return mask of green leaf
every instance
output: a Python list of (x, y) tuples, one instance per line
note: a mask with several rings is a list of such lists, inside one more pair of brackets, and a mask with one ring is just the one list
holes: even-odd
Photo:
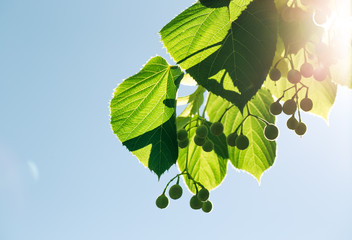
[(191, 118), (192, 117), (180, 117), (179, 115), (176, 119), (176, 122), (177, 130), (179, 130), (185, 127), (189, 122)]
[[(183, 128), (187, 125), (190, 120), (192, 116), (199, 112), (199, 108), (200, 108), (204, 101), (204, 94), (205, 90), (203, 87), (199, 86), (198, 87), (195, 92), (190, 95), (183, 97), (181, 97), (177, 98), (177, 106), (182, 105), (187, 105), (183, 112), (178, 116), (176, 120), (177, 130), (179, 130)], [(181, 79), (181, 84), (187, 83), (185, 84), (187, 84), (192, 82), (193, 78), (186, 74), (182, 80)]]
[[(308, 96), (313, 102), (313, 109), (309, 112), (317, 115), (322, 117), (326, 120), (328, 120), (328, 115), (333, 104), (336, 98), (337, 88), (336, 84), (332, 82), (331, 78), (329, 77), (322, 82), (318, 82), (313, 78), (302, 78), (301, 82), (309, 87), (309, 92)], [(288, 82), (287, 77), (287, 73), (290, 68), (288, 61), (282, 61), (278, 64), (277, 68), (281, 71), (282, 77), (279, 81), (275, 82), (271, 80), (268, 75), (267, 81), (265, 81), (265, 87), (269, 89), (272, 94), (277, 98), (279, 98), (283, 95), (283, 91), (294, 85)], [(302, 48), (297, 54), (293, 56), (293, 62), (296, 69), (300, 69), (300, 67), (304, 62), (304, 53)], [(279, 39), (275, 58), (274, 63), (284, 56), (284, 47), (281, 40)], [(291, 98), (294, 94), (294, 88), (286, 93), (282, 101), (285, 101)], [(303, 99), (306, 94), (306, 90), (300, 91), (298, 95), (299, 99)], [(315, 61), (310, 61), (315, 68), (318, 65)]]
[(246, 0), (236, 1), (219, 1), (215, 6), (209, 1), (201, 1), (204, 5), (197, 3), (186, 10), (164, 27), (161, 31), (161, 38), (168, 51), (183, 69), (188, 73), (201, 85), (209, 91), (226, 99), (242, 109), (245, 105), (258, 90), (262, 86), (272, 62), (275, 52), (277, 29), (277, 13), (273, 0)]
[(197, 84), (197, 83), (189, 74), (185, 74), (181, 81), (181, 84), (187, 86), (196, 86)]
[[(219, 185), (223, 180), (226, 174), (227, 169), (227, 165), (228, 153), (226, 145), (226, 139), (224, 134), (217, 137), (210, 134), (209, 133), (208, 137), (214, 144), (214, 150), (210, 152), (206, 152), (200, 147), (195, 144), (193, 140), (195, 133), (196, 128), (194, 126), (197, 121), (192, 121), (193, 126), (190, 130), (189, 135), (190, 143), (188, 147), (180, 150), (179, 157), (177, 161), (179, 168), (181, 172), (185, 169), (187, 161), (188, 171), (193, 179), (199, 182), (203, 185), (209, 190), (213, 189)], [(184, 178), (187, 185), (190, 190), (195, 194), (195, 188), (192, 181), (185, 176)], [(210, 127), (211, 123), (207, 122), (205, 124)], [(186, 160), (188, 155), (188, 161)]]
[[(255, 177), (260, 182), (261, 177), (264, 172), (273, 165), (276, 155), (276, 145), (275, 141), (268, 141), (263, 134), (265, 125), (266, 124), (254, 117), (248, 117), (244, 123), (243, 128), (243, 134), (247, 136), (249, 140), (249, 147), (245, 150), (240, 150), (236, 147), (232, 147), (228, 146), (229, 157), (231, 162), (235, 168), (246, 171)], [(249, 109), (251, 114), (255, 115), (262, 118), (271, 123), (275, 123), (275, 117), (270, 114), (268, 110), (273, 99), (269, 91), (262, 88), (248, 104)], [(244, 111), (244, 116), (236, 107), (232, 107), (225, 114), (222, 119), (222, 123), (224, 124), (224, 133), (228, 135), (236, 130), (239, 125), (247, 114), (247, 110)], [(232, 104), (218, 96), (211, 94), (210, 99), (211, 105), (208, 106), (207, 111), (210, 121), (218, 121), (228, 107), (229, 108)]]
[(124, 145), (138, 157), (140, 161), (152, 171), (156, 173), (159, 177), (176, 162), (178, 154), (178, 150), (176, 134), (176, 119), (175, 115), (177, 86), (182, 78), (183, 72), (177, 67), (172, 67), (161, 57), (154, 57), (135, 75), (123, 81), (115, 90), (113, 98), (110, 105), (111, 113), (111, 124), (113, 131)]
[(199, 109), (203, 103), (204, 102), (204, 98), (203, 93), (204, 95), (205, 90), (203, 87), (199, 86), (196, 90), (195, 92), (188, 96), (179, 98), (177, 100), (177, 104), (181, 103), (185, 104), (184, 103), (188, 104), (186, 108), (184, 110), (179, 116), (182, 117), (192, 116), (197, 113), (198, 113)]

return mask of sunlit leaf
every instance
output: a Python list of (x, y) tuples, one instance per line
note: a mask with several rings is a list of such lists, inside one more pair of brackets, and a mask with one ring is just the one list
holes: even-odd
[(162, 57), (154, 57), (135, 75), (125, 80), (116, 88), (111, 104), (111, 125), (114, 132), (123, 144), (138, 157), (141, 162), (160, 177), (161, 175), (175, 163), (178, 155), (178, 151), (176, 135), (176, 115), (175, 111), (176, 105), (176, 86), (179, 82), (183, 74), (181, 70), (177, 67), (171, 67)]
[[(178, 160), (177, 160), (180, 171), (182, 171), (186, 168), (186, 164), (189, 173), (193, 179), (199, 182), (203, 185), (209, 190), (210, 190), (218, 186), (223, 180), (226, 174), (228, 155), (226, 144), (226, 139), (224, 135), (220, 135), (219, 137), (215, 137), (210, 134), (209, 133), (208, 137), (214, 144), (214, 150), (210, 152), (205, 152), (202, 148), (198, 146), (194, 143), (193, 139), (195, 135), (195, 127), (192, 127), (189, 132), (190, 143), (188, 148), (182, 149), (180, 151)], [(185, 176), (184, 178), (187, 185), (189, 189), (193, 192), (195, 192), (195, 188), (193, 182), (189, 178)], [(207, 122), (206, 124), (209, 128), (210, 124), (211, 123)], [(196, 122), (194, 120), (192, 126), (194, 126)]]
[(202, 1), (195, 4), (179, 15), (161, 30), (161, 38), (171, 56), (201, 85), (211, 92), (226, 99), (242, 109), (245, 105), (258, 90), (262, 86), (272, 62), (275, 51), (277, 31), (277, 13), (273, 0), (256, 0), (226, 1), (220, 0), (218, 1)]
[[(255, 177), (259, 181), (260, 181), (262, 174), (273, 165), (276, 155), (276, 143), (273, 141), (268, 141), (263, 134), (264, 128), (266, 124), (254, 117), (250, 117), (244, 122), (243, 129), (243, 134), (249, 138), (249, 147), (245, 150), (240, 150), (236, 147), (232, 147), (228, 146), (229, 156), (231, 162), (235, 168), (246, 171)], [(210, 121), (218, 121), (227, 109), (231, 107), (226, 113), (223, 117), (221, 122), (224, 124), (224, 133), (228, 135), (236, 130), (241, 123), (245, 116), (247, 116), (247, 110), (246, 108), (243, 114), (235, 107), (231, 108), (232, 104), (225, 100), (215, 95), (211, 95), (210, 99), (212, 103), (207, 110), (207, 114), (209, 115)], [(270, 114), (268, 110), (270, 105), (273, 101), (271, 94), (266, 90), (262, 89), (256, 93), (256, 96), (247, 104), (251, 114), (255, 115), (262, 118), (271, 123), (275, 123), (275, 117)], [(240, 134), (240, 129), (237, 133)]]
[[(317, 115), (322, 117), (326, 120), (328, 119), (328, 115), (333, 104), (336, 98), (337, 88), (336, 84), (332, 82), (329, 76), (325, 81), (321, 82), (316, 81), (313, 77), (309, 78), (302, 78), (301, 82), (309, 87), (308, 97), (313, 101), (313, 108), (310, 112)], [(276, 98), (280, 98), (285, 90), (293, 86), (287, 79), (287, 73), (291, 66), (287, 60), (282, 60), (277, 66), (280, 71), (281, 71), (282, 77), (279, 81), (275, 82), (268, 77), (265, 85)], [(295, 68), (299, 70), (301, 65), (304, 63), (304, 53), (302, 48), (293, 58), (293, 63)], [(278, 41), (278, 44), (275, 58), (274, 63), (284, 56), (284, 47), (282, 41)], [(283, 102), (291, 98), (295, 94), (294, 89), (290, 89), (285, 95), (282, 99)], [(306, 90), (302, 89), (298, 94), (299, 100), (304, 98), (306, 95)], [(310, 61), (316, 68), (317, 64), (315, 62), (310, 60)]]

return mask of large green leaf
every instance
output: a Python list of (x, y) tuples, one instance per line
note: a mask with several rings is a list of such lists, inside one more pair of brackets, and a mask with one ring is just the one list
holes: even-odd
[[(236, 147), (232, 147), (228, 146), (229, 156), (232, 164), (238, 169), (243, 170), (251, 174), (259, 181), (264, 171), (273, 165), (276, 155), (276, 145), (275, 141), (268, 141), (265, 137), (263, 133), (265, 125), (266, 124), (254, 117), (248, 117), (243, 126), (243, 134), (247, 136), (250, 142), (249, 147), (245, 150), (240, 150)], [(251, 114), (255, 115), (262, 118), (271, 123), (275, 123), (275, 117), (270, 114), (268, 110), (273, 99), (270, 93), (264, 89), (260, 89), (253, 99), (247, 104)], [(222, 123), (224, 124), (224, 133), (227, 135), (234, 132), (247, 114), (247, 108), (243, 114), (235, 107), (231, 107), (225, 114), (222, 119)], [(212, 94), (211, 93), (210, 100), (212, 104), (208, 106), (207, 111), (210, 121), (218, 121), (228, 107), (229, 108), (232, 104), (225, 100)]]
[(277, 13), (273, 0), (239, 0), (226, 1), (220, 0), (218, 1), (203, 1), (192, 6), (179, 15), (161, 30), (161, 38), (171, 56), (201, 85), (209, 91), (226, 99), (242, 109), (245, 105), (258, 90), (262, 86), (272, 62), (275, 51), (277, 31)]
[(177, 67), (171, 67), (162, 57), (154, 57), (135, 75), (125, 80), (116, 88), (111, 104), (111, 125), (114, 132), (123, 144), (138, 157), (141, 162), (151, 170), (156, 173), (159, 177), (176, 162), (178, 154), (178, 149), (177, 145), (175, 115), (177, 86), (183, 74), (181, 70)]
[[(309, 98), (311, 98), (313, 102), (313, 108), (310, 112), (317, 115), (322, 117), (326, 120), (328, 119), (328, 115), (333, 104), (335, 100), (337, 91), (337, 87), (335, 83), (334, 84), (329, 76), (325, 81), (321, 82), (316, 81), (314, 78), (302, 78), (302, 83), (309, 87)], [(283, 91), (294, 85), (288, 82), (287, 77), (287, 71), (291, 68), (288, 61), (281, 61), (277, 67), (281, 71), (282, 77), (278, 82), (271, 81), (269, 77), (265, 83), (265, 87), (269, 89), (272, 94), (277, 98), (279, 98), (283, 95)], [(304, 62), (304, 56), (303, 49), (300, 49), (297, 54), (293, 56), (293, 62), (296, 69), (300, 69), (300, 67)], [(279, 39), (275, 58), (274, 63), (284, 56), (284, 47), (282, 41)], [(290, 99), (294, 94), (294, 89), (288, 91), (282, 99), (284, 101)], [(299, 99), (305, 98), (306, 91), (304, 90), (298, 94)], [(313, 61), (310, 62), (316, 67), (317, 63)]]
[[(209, 133), (208, 137), (214, 144), (214, 150), (210, 152), (203, 151), (202, 147), (197, 146), (194, 142), (193, 139), (195, 135), (195, 126), (196, 121), (192, 121), (192, 127), (189, 132), (189, 136), (190, 142), (189, 147), (180, 150), (179, 157), (177, 161), (181, 172), (186, 168), (186, 162), (187, 164), (187, 168), (189, 173), (193, 179), (199, 182), (209, 190), (210, 190), (218, 186), (223, 180), (226, 174), (227, 167), (228, 153), (226, 145), (226, 140), (225, 135), (221, 135), (217, 137), (210, 134)], [(191, 192), (195, 192), (195, 188), (192, 181), (185, 176), (184, 178), (187, 185)], [(204, 123), (210, 128), (210, 122)]]

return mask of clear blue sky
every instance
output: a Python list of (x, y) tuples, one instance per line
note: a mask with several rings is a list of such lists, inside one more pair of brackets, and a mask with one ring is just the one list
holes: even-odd
[(37, 0), (0, 0), (0, 240), (58, 240), (175, 239), (234, 239), (249, 240), (253, 239), (288, 240), (348, 240), (352, 239), (352, 148), (352, 91), (339, 88), (339, 96), (330, 115), (330, 127), (321, 119), (308, 114), (303, 115), (309, 129), (308, 133), (301, 139), (285, 128), (286, 117), (281, 117), (278, 122), (281, 132), (278, 142), (278, 156), (273, 167), (263, 175), (261, 186), (248, 174), (229, 168), (228, 175), (222, 185), (210, 193), (214, 206), (213, 212), (209, 214), (191, 210), (188, 206), (190, 195), (187, 191), (181, 200), (172, 202), (164, 212), (156, 208), (154, 202), (166, 183), (176, 172), (176, 166), (158, 182), (157, 177), (144, 168), (121, 144), (112, 133), (109, 124), (109, 103), (114, 89), (122, 80), (136, 73), (149, 58), (157, 54), (169, 59), (157, 33), (161, 27), (193, 2), (185, 0), (174, 1), (156, 0), (145, 1)]

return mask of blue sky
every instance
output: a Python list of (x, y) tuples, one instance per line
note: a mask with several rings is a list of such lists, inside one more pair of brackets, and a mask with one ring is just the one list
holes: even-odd
[(265, 173), (260, 187), (254, 178), (247, 174), (230, 168), (223, 184), (210, 194), (215, 209), (209, 214), (193, 211), (187, 206), (191, 195), (187, 191), (181, 200), (172, 202), (164, 212), (154, 206), (155, 198), (162, 192), (166, 182), (177, 173), (175, 166), (158, 181), (156, 176), (142, 166), (122, 145), (112, 133), (109, 124), (109, 104), (114, 88), (124, 79), (136, 73), (151, 56), (160, 55), (171, 61), (163, 48), (157, 33), (166, 23), (192, 3), (191, 1), (112, 1), (54, 0), (12, 1), (0, 0), (0, 223), (0, 239), (5, 240), (150, 239), (175, 239), (200, 237), (204, 239), (264, 239), (309, 240), (352, 239), (352, 154), (351, 150), (352, 136), (352, 91), (342, 88), (331, 112), (329, 126), (321, 119), (308, 114), (303, 116), (309, 128), (308, 133), (301, 139), (285, 128), (286, 117), (279, 118), (278, 124), (281, 130), (278, 146), (278, 156), (273, 167)]

